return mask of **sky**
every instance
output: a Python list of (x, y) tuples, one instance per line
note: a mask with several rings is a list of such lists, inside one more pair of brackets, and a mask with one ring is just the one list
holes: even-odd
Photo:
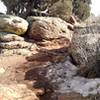
[(2, 4), (4, 3), (0, 2), (0, 12), (2, 12), (6, 13), (6, 7)]
[(97, 16), (100, 15), (100, 0), (92, 0), (91, 11), (93, 13)]
[[(100, 15), (100, 0), (92, 0), (91, 11), (91, 12), (97, 16)], [(6, 12), (6, 7), (2, 4), (4, 3), (0, 3), (0, 12)]]

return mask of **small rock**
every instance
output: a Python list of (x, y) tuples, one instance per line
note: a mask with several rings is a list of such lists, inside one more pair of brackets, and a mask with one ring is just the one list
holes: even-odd
[(1, 74), (5, 73), (5, 69), (1, 67), (0, 70), (0, 74)]

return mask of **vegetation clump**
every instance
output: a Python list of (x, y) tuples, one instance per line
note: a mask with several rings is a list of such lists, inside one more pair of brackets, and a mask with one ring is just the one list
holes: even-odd
[(1, 0), (5, 5), (7, 8), (7, 14), (11, 14), (20, 16), (21, 17), (26, 18), (26, 17), (31, 15), (38, 16), (56, 16), (61, 18), (65, 20), (68, 20), (70, 15), (74, 14), (75, 15), (79, 18), (79, 19), (84, 20), (88, 18), (90, 14), (90, 8), (91, 0)]

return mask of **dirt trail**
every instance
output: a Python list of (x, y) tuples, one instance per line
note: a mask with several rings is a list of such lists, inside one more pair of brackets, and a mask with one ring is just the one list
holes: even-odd
[(15, 55), (13, 56), (0, 56), (0, 80), (2, 80), (0, 83), (9, 83), (16, 82), (16, 73), (17, 73), (16, 69), (20, 67), (24, 64), (26, 63), (25, 57), (21, 56)]
[(4, 67), (15, 66), (19, 66), (19, 64), (26, 62), (25, 57), (20, 55), (19, 56), (17, 55), (18, 56), (15, 55), (13, 56), (3, 56), (5, 57), (1, 56), (0, 57), (0, 67)]

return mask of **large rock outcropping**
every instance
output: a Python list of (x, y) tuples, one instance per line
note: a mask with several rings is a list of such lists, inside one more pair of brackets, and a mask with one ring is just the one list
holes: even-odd
[[(99, 42), (100, 36), (98, 32), (94, 34), (86, 32), (86, 34), (85, 34), (78, 29), (75, 28), (75, 34), (73, 31), (76, 22), (75, 21), (71, 24), (64, 21), (58, 18), (46, 17), (34, 17), (32, 16), (27, 19), (29, 23), (29, 27), (27, 35), (21, 36), (16, 35), (16, 30), (13, 34), (12, 31), (4, 32), (8, 30), (5, 30), (1, 29), (0, 36), (0, 80), (2, 80), (0, 83), (0, 99), (9, 100), (39, 100), (38, 95), (40, 98), (40, 100), (64, 100), (70, 99), (75, 100), (91, 100), (92, 96), (94, 100), (96, 96), (98, 100), (100, 99), (99, 93), (100, 95), (100, 79), (98, 78), (92, 79), (88, 79), (81, 76), (77, 73), (80, 72), (82, 75), (82, 71), (87, 72), (88, 70), (88, 75), (85, 73), (86, 76), (89, 76), (89, 72), (94, 71), (98, 74), (97, 69), (96, 64), (98, 58), (99, 60), (99, 54), (100, 40)], [(15, 24), (10, 24), (13, 26), (10, 26), (13, 31), (15, 27)], [(4, 16), (8, 16), (10, 15), (6, 15)], [(62, 95), (66, 95), (65, 97)], [(18, 29), (20, 29), (19, 26)], [(68, 50), (69, 47), (69, 52)]]
[[(51, 54), (52, 56), (55, 55), (55, 54), (49, 52), (54, 52), (58, 50), (59, 52), (63, 50), (63, 48), (65, 49), (69, 47), (73, 35), (73, 31), (68, 28), (70, 27), (74, 28), (72, 27), (74, 26), (58, 18), (46, 17), (32, 17), (32, 16), (27, 19), (30, 25), (27, 35), (29, 35), (29, 38), (25, 38), (9, 32), (3, 32), (5, 31), (0, 32), (0, 50), (1, 54), (7, 55), (20, 54), (24, 55), (37, 54), (34, 56), (39, 55), (44, 55), (49, 53), (49, 56)], [(13, 25), (12, 28), (13, 30)], [(41, 40), (43, 41), (40, 41)], [(57, 52), (56, 54), (57, 55)]]
[(85, 76), (86, 74), (87, 73), (90, 78), (90, 75), (94, 73), (98, 73), (99, 75), (99, 69), (97, 65), (97, 60), (100, 60), (100, 48), (99, 50), (100, 46), (100, 35), (98, 30), (98, 32), (96, 31), (93, 32), (93, 30), (97, 30), (94, 28), (95, 29), (91, 29), (88, 27), (77, 27), (75, 30), (75, 35), (74, 33), (73, 39), (71, 45), (71, 49), (70, 47), (69, 51), (71, 54), (76, 63), (76, 65), (78, 65), (79, 66), (81, 71), (82, 71), (81, 74), (84, 73)]

